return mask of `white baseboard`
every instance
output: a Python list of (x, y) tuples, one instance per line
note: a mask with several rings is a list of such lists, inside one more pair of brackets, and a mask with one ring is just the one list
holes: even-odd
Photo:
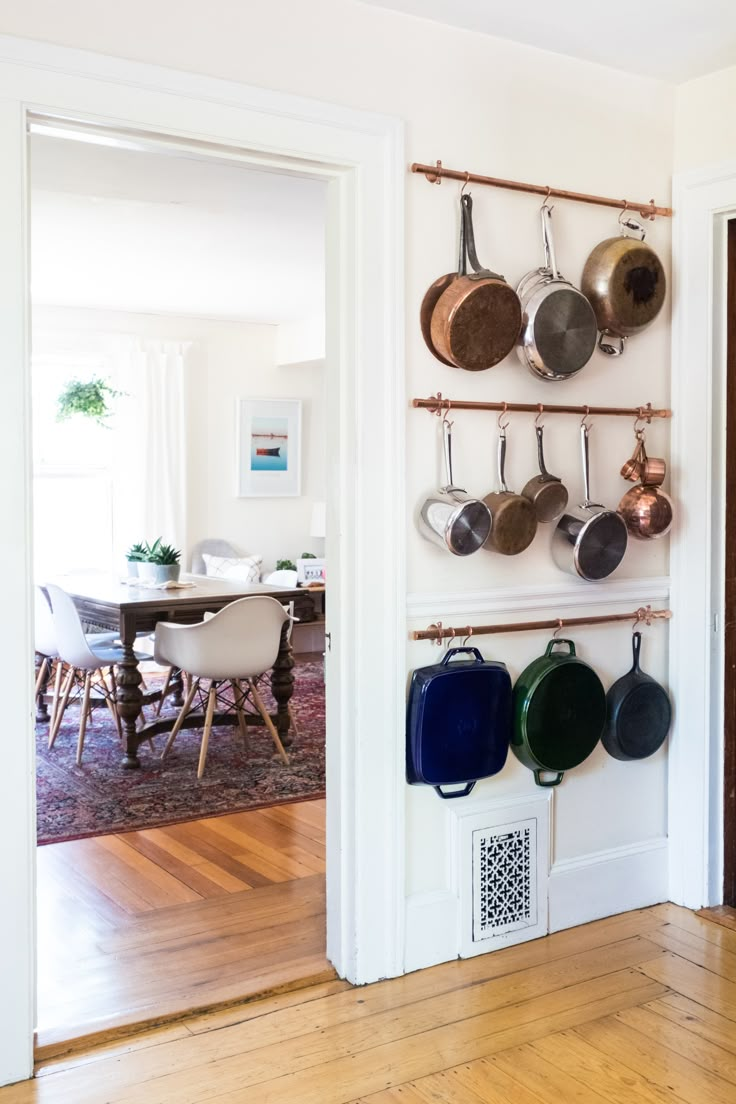
[(659, 903), (668, 899), (668, 845), (665, 837), (629, 846), (588, 854), (575, 859), (553, 864), (549, 879), (549, 931), (554, 932), (608, 916)]
[[(550, 872), (548, 885), (549, 933), (668, 900), (668, 843), (665, 837), (628, 846), (589, 854), (555, 864)], [(460, 903), (457, 893), (446, 890), (413, 895), (406, 899), (406, 934), (405, 971), (409, 972), (459, 958), (461, 948), (459, 914)], [(489, 953), (502, 946), (497, 944), (484, 949)]]
[(437, 891), (409, 896), (406, 901), (406, 927), (405, 972), (410, 972), (442, 963), (458, 957), (458, 899), (456, 894), (450, 891)]

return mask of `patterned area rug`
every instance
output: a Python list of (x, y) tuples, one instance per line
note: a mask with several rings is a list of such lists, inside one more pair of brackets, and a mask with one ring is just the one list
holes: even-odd
[[(246, 753), (237, 725), (212, 729), (204, 777), (198, 782), (196, 776), (201, 730), (182, 730), (164, 762), (159, 757), (167, 737), (161, 734), (154, 739), (155, 754), (146, 743), (138, 750), (142, 769), (128, 772), (120, 767), (122, 752), (113, 722), (107, 709), (94, 709), (92, 725), (88, 725), (82, 767), (75, 764), (80, 708), (69, 706), (54, 749), (47, 750), (48, 725), (37, 726), (37, 843), (42, 844), (131, 830), (325, 796), (325, 720), (323, 664), (312, 661), (295, 666), (295, 688), (291, 702), (299, 734), (288, 749), (290, 763), (287, 767), (277, 756), (270, 736), (262, 726), (249, 725), (249, 747)], [(175, 714), (175, 707), (166, 705), (162, 715)], [(273, 708), (271, 696), (264, 690), (264, 700)], [(146, 675), (149, 690), (157, 684)]]

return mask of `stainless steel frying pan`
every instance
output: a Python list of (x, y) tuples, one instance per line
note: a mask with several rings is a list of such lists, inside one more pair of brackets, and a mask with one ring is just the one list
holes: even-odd
[(594, 353), (597, 337), (597, 324), (594, 310), (584, 295), (561, 275), (557, 267), (551, 225), (551, 209), (546, 203), (541, 207), (542, 235), (545, 261), (543, 267), (528, 273), (521, 281), (517, 289), (522, 308), (522, 326), (516, 350), (522, 362), (526, 364), (533, 374), (545, 380), (556, 381), (570, 378), (586, 365)]

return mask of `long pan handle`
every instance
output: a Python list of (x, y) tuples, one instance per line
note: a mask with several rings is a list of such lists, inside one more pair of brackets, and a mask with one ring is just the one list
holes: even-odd
[(537, 440), (538, 462), (540, 473), (545, 479), (549, 479), (550, 477), (545, 464), (543, 444), (543, 426), (537, 425), (535, 427)]
[(497, 458), (498, 464), (498, 468), (499, 490), (508, 494), (509, 489), (505, 481), (506, 436), (504, 429), (499, 433)]
[(541, 209), (542, 235), (543, 244), (545, 259), (545, 267), (551, 274), (554, 279), (559, 279), (559, 272), (557, 268), (551, 219), (551, 213), (552, 209), (545, 202)]
[(590, 428), (584, 420), (581, 424), (581, 441), (582, 463), (584, 486), (584, 507), (591, 505), (590, 492), (589, 463), (589, 436)]

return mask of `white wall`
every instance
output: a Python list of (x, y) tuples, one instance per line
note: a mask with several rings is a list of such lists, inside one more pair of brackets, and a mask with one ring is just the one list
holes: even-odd
[(675, 92), (675, 171), (692, 169), (736, 157), (736, 119), (732, 110), (736, 95), (736, 65), (678, 86)]
[[(580, 190), (668, 203), (673, 152), (672, 90), (659, 82), (342, 0), (279, 0), (256, 7), (215, 0), (204, 9), (194, 0), (159, 0), (153, 19), (150, 2), (134, 0), (107, 13), (102, 22), (94, 0), (71, 0), (61, 8), (50, 0), (32, 0), (2, 13), (0, 31), (48, 40), (219, 76), (399, 116), (406, 121), (408, 160), (442, 159), (447, 166)], [(667, 404), (669, 392), (669, 302), (657, 322), (616, 361), (599, 355), (574, 381), (556, 386), (535, 381), (513, 357), (489, 372), (470, 374), (447, 368), (432, 358), (421, 340), (417, 318), (422, 295), (431, 281), (454, 266), (457, 184), (432, 187), (419, 176), (408, 182), (406, 219), (407, 385), (410, 396), (442, 393), (456, 397), (598, 404)], [(566, 924), (591, 915), (586, 893), (600, 853), (624, 855), (665, 834), (665, 752), (645, 764), (619, 765), (599, 750), (585, 767), (565, 780), (554, 803), (554, 858), (558, 864), (591, 856), (590, 866), (580, 865), (579, 903), (565, 915)], [(438, 479), (437, 425), (425, 412), (409, 411), (407, 465), (410, 591), (437, 597), (425, 607), (440, 617), (460, 595), (479, 595), (461, 621), (484, 619), (487, 588), (550, 588), (525, 615), (556, 615), (554, 587), (564, 579), (549, 559), (549, 531), (541, 531), (529, 553), (508, 561), (482, 552), (469, 561), (454, 561), (421, 540), (411, 519), (420, 498)], [(447, 811), (433, 793), (412, 787), (406, 794), (409, 829), (407, 891), (411, 901), (436, 894), (448, 905), (446, 930), (411, 966), (456, 953), (453, 906), (454, 871)], [(475, 188), (480, 258), (513, 281), (540, 263), (537, 203), (532, 197)], [(559, 263), (565, 275), (578, 280), (586, 254), (598, 241), (617, 232), (615, 212), (559, 202), (554, 210)], [(493, 416), (457, 414), (457, 474), (473, 492), (493, 489)], [(616, 474), (633, 440), (626, 420), (598, 420), (592, 438), (594, 494), (613, 506), (627, 487)], [(577, 632), (582, 651), (608, 683), (628, 668), (629, 632), (621, 627)], [(573, 500), (581, 497), (576, 419), (562, 418), (549, 425), (549, 465), (569, 482)], [(483, 640), (484, 653), (507, 660), (514, 675), (544, 648), (544, 634)], [(515, 417), (511, 423), (509, 480), (517, 488), (533, 471), (531, 418)], [(667, 575), (667, 542), (633, 547), (619, 574), (625, 578)], [(503, 776), (478, 788), (481, 795), (533, 793), (531, 775), (511, 761)], [(666, 668), (666, 628), (648, 633), (645, 669), (662, 678)], [(610, 912), (629, 905), (626, 863), (612, 881), (604, 907)], [(651, 228), (649, 240), (668, 264), (671, 227), (662, 219)], [(407, 645), (408, 670), (437, 656), (429, 645)], [(668, 428), (660, 424), (648, 438), (652, 454), (667, 454)], [(637, 887), (653, 900), (660, 894), (659, 881)], [(410, 624), (420, 628), (434, 617), (423, 613)]]
[[(320, 362), (291, 367), (276, 364), (277, 326), (174, 316), (40, 306), (34, 309), (34, 333), (125, 333), (147, 338), (193, 342), (187, 361), (188, 457), (188, 541), (183, 561), (188, 568), (190, 547), (203, 538), (216, 537), (228, 540), (244, 552), (263, 554), (263, 572), (270, 572), (279, 558), (294, 558), (304, 551), (323, 553), (323, 543), (309, 537), (312, 502), (324, 498), (325, 483), (323, 370)], [(302, 399), (302, 494), (297, 498), (238, 498), (235, 494), (235, 409), (237, 397), (294, 398)]]

